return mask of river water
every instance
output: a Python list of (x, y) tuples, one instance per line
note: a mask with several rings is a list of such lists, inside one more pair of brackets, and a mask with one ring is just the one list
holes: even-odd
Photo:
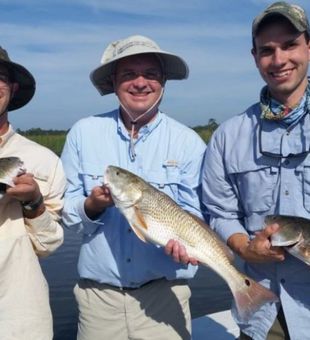
[[(40, 261), (42, 269), (49, 284), (51, 306), (54, 319), (54, 340), (76, 340), (77, 320), (77, 309), (73, 294), (73, 288), (78, 278), (76, 266), (78, 257), (81, 240), (81, 236), (65, 228), (65, 242), (54, 254)], [(196, 318), (203, 315), (224, 310), (229, 308), (231, 304), (232, 296), (227, 284), (216, 274), (206, 267), (200, 266), (195, 278), (190, 281), (192, 296), (190, 301), (192, 317)]]

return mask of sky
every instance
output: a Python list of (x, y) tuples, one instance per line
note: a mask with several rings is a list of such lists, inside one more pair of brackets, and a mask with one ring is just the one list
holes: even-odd
[[(117, 97), (113, 94), (101, 96), (89, 80), (89, 73), (99, 66), (102, 53), (110, 42), (137, 34), (143, 35), (155, 40), (161, 49), (178, 55), (186, 60), (190, 71), (188, 79), (167, 81), (164, 97), (160, 107), (161, 111), (189, 126), (206, 125), (210, 119), (214, 119), (219, 123), (244, 110), (258, 100), (260, 90), (264, 84), (260, 77), (251, 54), (251, 27), (253, 18), (274, 1), (254, 0), (119, 0), (112, 1), (98, 0), (0, 0), (1, 21), (0, 26), (0, 45), (7, 50), (12, 61), (22, 64), (32, 73), (36, 80), (37, 86), (36, 92), (31, 102), (21, 109), (9, 113), (9, 119), (15, 128), (25, 130), (33, 128), (67, 130), (78, 120), (84, 117), (109, 111), (118, 107)], [(310, 0), (293, 1), (301, 5), (310, 16)]]

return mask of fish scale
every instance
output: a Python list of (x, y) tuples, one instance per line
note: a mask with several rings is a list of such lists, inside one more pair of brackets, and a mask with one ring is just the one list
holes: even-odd
[[(228, 266), (230, 263), (229, 258), (225, 256), (229, 250), (225, 249), (211, 229), (207, 229), (200, 226), (199, 221), (195, 221), (194, 217), (179, 208), (174, 201), (168, 199), (166, 195), (152, 187), (143, 191), (143, 202), (138, 202), (137, 204), (145, 219), (146, 223), (149, 227), (148, 232), (149, 237), (157, 244), (164, 245), (171, 239), (177, 240), (183, 243), (186, 248), (189, 255), (197, 258), (202, 262), (207, 264), (207, 260), (200, 255), (204, 253), (204, 257), (210, 257), (214, 256), (214, 253), (219, 254), (226, 260), (225, 262)], [(175, 227), (177, 223), (180, 227), (177, 229), (177, 233)], [(207, 241), (209, 247), (204, 247)]]
[(199, 263), (208, 266), (219, 274), (226, 282), (231, 290), (235, 300), (240, 320), (245, 322), (265, 303), (270, 303), (278, 301), (274, 293), (237, 270), (232, 263), (232, 256), (229, 249), (209, 227), (204, 221), (190, 214), (177, 205), (169, 196), (155, 188), (138, 176), (124, 169), (113, 166), (107, 166), (104, 177), (105, 184), (109, 189), (115, 205), (126, 218), (136, 235), (144, 242), (150, 242), (164, 247), (170, 239), (174, 239), (183, 244), (189, 256), (197, 259)]

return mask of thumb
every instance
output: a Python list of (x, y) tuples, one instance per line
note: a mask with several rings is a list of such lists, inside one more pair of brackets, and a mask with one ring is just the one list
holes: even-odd
[(279, 230), (280, 226), (278, 223), (275, 223), (268, 225), (262, 232), (265, 237), (268, 238), (273, 234), (277, 232)]

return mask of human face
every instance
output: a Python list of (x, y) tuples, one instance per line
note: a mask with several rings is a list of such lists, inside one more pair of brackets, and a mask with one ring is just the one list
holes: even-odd
[(11, 98), (11, 96), (12, 84), (10, 83), (9, 76), (8, 72), (6, 68), (2, 66), (0, 66), (0, 115), (1, 115), (5, 112)]
[[(161, 97), (163, 84), (163, 76), (160, 64), (158, 60), (154, 55), (146, 54), (131, 56), (120, 60), (117, 64), (114, 81), (114, 90), (121, 103), (134, 119), (138, 117), (149, 110), (159, 99)], [(157, 107), (153, 108), (157, 111)]]
[(304, 33), (297, 32), (287, 20), (266, 23), (255, 39), (255, 47), (252, 51), (257, 66), (262, 77), (267, 84), (272, 97), (285, 105), (290, 106), (296, 105), (300, 100), (303, 95), (307, 85), (307, 73), (310, 56), (310, 43), (306, 41)]

